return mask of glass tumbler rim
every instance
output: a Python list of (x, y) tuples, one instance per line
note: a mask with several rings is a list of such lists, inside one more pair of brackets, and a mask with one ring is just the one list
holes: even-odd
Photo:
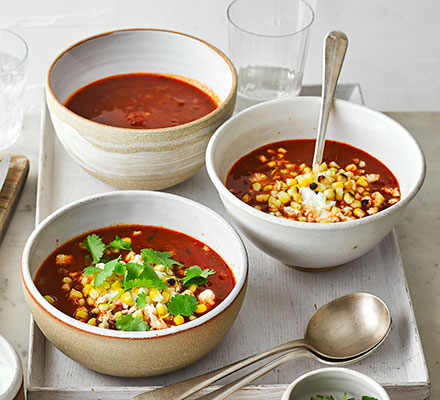
[[(0, 28), (0, 33), (6, 33), (11, 35), (18, 39), (24, 46), (24, 55), (18, 59), (21, 61), (11, 69), (15, 70), (23, 66), (27, 60), (29, 49), (27, 44), (25, 40), (18, 34), (14, 32), (4, 28)], [(3, 75), (9, 73), (9, 71), (1, 72), (0, 70), (0, 75)]]
[(310, 12), (311, 17), (309, 22), (305, 24), (305, 26), (300, 29), (290, 33), (274, 35), (262, 34), (244, 29), (234, 22), (231, 16), (231, 9), (233, 5), (243, 0), (233, 0), (229, 5), (226, 12), (229, 23), (239, 30), (250, 35), (256, 36), (264, 38), (280, 38), (294, 36), (299, 34), (305, 31), (310, 28), (313, 23), (315, 18), (315, 14), (313, 8), (304, 0), (294, 0), (298, 3), (304, 4)]

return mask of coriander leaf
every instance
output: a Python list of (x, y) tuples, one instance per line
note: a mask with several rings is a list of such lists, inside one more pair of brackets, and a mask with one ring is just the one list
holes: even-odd
[(178, 315), (189, 316), (193, 315), (197, 307), (198, 302), (195, 296), (187, 294), (182, 295), (178, 294), (173, 296), (167, 305), (169, 312), (173, 315)]
[(108, 248), (112, 248), (124, 250), (131, 250), (131, 245), (129, 242), (122, 239), (116, 235), (115, 239), (106, 246)]
[(145, 308), (146, 300), (146, 293), (144, 292), (139, 294), (136, 300), (136, 304), (137, 308), (142, 309), (144, 306)]
[(190, 286), (194, 284), (200, 286), (207, 283), (209, 275), (215, 274), (215, 270), (206, 269), (202, 270), (199, 266), (195, 265), (187, 269), (186, 269), (184, 278), (180, 279), (185, 286)]
[(119, 261), (121, 257), (119, 257), (106, 263), (103, 270), (101, 270), (101, 272), (96, 275), (94, 282), (94, 287), (96, 288), (102, 285), (106, 279), (112, 275), (115, 271), (116, 269), (116, 273), (120, 273), (122, 264)]
[(102, 240), (99, 236), (95, 234), (87, 235), (84, 245), (91, 254), (93, 258), (93, 262), (94, 264), (98, 263), (101, 258), (103, 255), (106, 247)]
[(165, 265), (167, 272), (171, 272), (171, 266), (176, 265), (183, 265), (180, 263), (172, 259), (172, 254), (168, 252), (164, 252), (156, 251), (150, 248), (148, 249), (142, 249), (141, 252), (144, 261), (150, 263), (154, 265)]
[(362, 396), (362, 400), (379, 400), (373, 397), (366, 396)]
[(83, 275), (91, 275), (96, 274), (102, 272), (102, 269), (93, 266), (89, 266), (85, 268), (82, 274)]
[(155, 288), (161, 290), (165, 289), (168, 287), (167, 283), (160, 279), (154, 270), (152, 266), (147, 263), (143, 263), (143, 265), (132, 263), (128, 263), (126, 266), (126, 273), (124, 281), (124, 289), (128, 290), (129, 289), (137, 287), (151, 288)]
[(135, 317), (135, 318), (130, 314), (125, 314), (118, 318), (116, 322), (116, 327), (118, 330), (129, 331), (148, 331), (150, 328), (146, 322), (140, 317)]

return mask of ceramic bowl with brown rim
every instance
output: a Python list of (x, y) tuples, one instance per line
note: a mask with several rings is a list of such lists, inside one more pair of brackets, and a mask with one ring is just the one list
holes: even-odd
[[(73, 360), (93, 370), (110, 375), (134, 377), (159, 375), (180, 369), (203, 357), (219, 343), (230, 329), (238, 314), (244, 298), (248, 274), (247, 255), (243, 242), (228, 222), (205, 206), (182, 197), (165, 193), (148, 191), (116, 191), (81, 199), (58, 210), (45, 219), (31, 234), (24, 248), (22, 259), (22, 280), (26, 301), (38, 326), (49, 341)], [(130, 224), (160, 226), (186, 234), (202, 242), (215, 251), (228, 265), (235, 277), (235, 285), (225, 299), (211, 310), (194, 320), (164, 329), (139, 332), (120, 331), (93, 326), (69, 316), (48, 302), (38, 290), (33, 280), (38, 269), (49, 254), (62, 244), (81, 234), (95, 229), (112, 225), (132, 225)]]
[[(204, 41), (188, 35), (171, 31), (148, 29), (130, 29), (111, 32), (91, 37), (75, 44), (61, 53), (52, 64), (49, 70), (46, 83), (46, 98), (48, 107), (57, 136), (68, 154), (84, 169), (93, 176), (104, 182), (121, 189), (146, 189), (159, 190), (178, 184), (193, 175), (204, 163), (204, 153), (209, 139), (215, 130), (232, 115), (236, 99), (237, 81), (235, 69), (227, 57), (215, 47)], [(141, 129), (118, 127), (92, 121), (73, 112), (65, 106), (66, 100), (79, 89), (95, 81), (112, 76), (132, 73), (154, 73), (183, 79), (211, 95), (217, 104), (217, 108), (196, 120), (180, 125), (155, 129)]]

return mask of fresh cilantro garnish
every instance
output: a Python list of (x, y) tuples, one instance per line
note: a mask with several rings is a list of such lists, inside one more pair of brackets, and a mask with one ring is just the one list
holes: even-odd
[(98, 268), (94, 266), (89, 266), (85, 268), (82, 274), (83, 275), (90, 275), (97, 274), (103, 271), (101, 270), (103, 269)]
[(161, 290), (165, 289), (168, 287), (167, 283), (160, 279), (156, 273), (152, 266), (147, 263), (143, 263), (143, 265), (133, 263), (129, 263), (125, 265), (126, 270), (125, 277), (123, 285), (126, 290), (137, 287), (151, 288), (155, 288)]
[(189, 316), (193, 315), (197, 307), (198, 303), (196, 297), (192, 295), (186, 294), (178, 294), (173, 296), (167, 305), (169, 312), (173, 315), (178, 315)]
[(116, 322), (116, 327), (118, 330), (127, 331), (148, 331), (150, 328), (146, 322), (140, 317), (135, 317), (135, 318), (130, 314), (125, 314), (118, 318)]
[(118, 236), (116, 235), (115, 239), (106, 246), (108, 248), (112, 248), (124, 250), (131, 250), (131, 245), (129, 242), (122, 239)]
[(145, 307), (146, 303), (146, 294), (144, 291), (143, 293), (139, 293), (136, 299), (136, 307), (140, 309)]
[(143, 260), (154, 265), (165, 265), (167, 272), (172, 272), (170, 268), (174, 265), (183, 265), (177, 261), (172, 259), (172, 254), (168, 252), (164, 252), (156, 251), (150, 248), (148, 249), (141, 249), (141, 253)]
[[(363, 395), (362, 400), (379, 400), (373, 397), (368, 396), (364, 396)], [(351, 400), (353, 399), (348, 399)]]
[[(336, 400), (333, 396), (329, 396), (315, 395), (315, 396), (310, 399), (312, 400)], [(363, 400), (379, 400), (375, 398), (367, 396), (363, 396), (362, 399)], [(355, 398), (351, 398), (347, 399), (347, 395), (348, 394), (344, 393), (344, 400), (356, 400)]]
[(93, 262), (94, 264), (98, 263), (101, 258), (103, 255), (106, 247), (102, 240), (99, 236), (95, 234), (92, 234), (87, 236), (85, 242), (84, 240), (84, 245), (86, 248), (91, 254), (93, 258)]
[(202, 270), (199, 266), (195, 265), (187, 269), (186, 269), (184, 278), (178, 279), (181, 280), (183, 285), (187, 286), (196, 285), (200, 286), (208, 282), (208, 276), (215, 274), (215, 270), (208, 269)]
[(119, 257), (106, 263), (103, 270), (98, 269), (100, 271), (95, 277), (94, 283), (94, 287), (96, 288), (102, 285), (106, 279), (112, 275), (114, 273), (123, 273), (123, 264), (119, 262), (119, 261), (121, 257), (119, 255)]

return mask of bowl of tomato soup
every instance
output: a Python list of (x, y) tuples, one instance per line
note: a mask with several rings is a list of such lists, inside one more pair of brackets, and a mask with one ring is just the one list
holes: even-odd
[(385, 115), (362, 106), (339, 100), (335, 100), (330, 119), (322, 164), (313, 166), (312, 162), (321, 98), (301, 97), (272, 101), (252, 107), (236, 115), (216, 131), (207, 147), (206, 160), (208, 173), (225, 207), (236, 226), (260, 249), (287, 265), (314, 271), (330, 268), (346, 263), (366, 253), (389, 233), (402, 216), (405, 208), (421, 187), (426, 172), (423, 152), (407, 130)]
[(56, 58), (49, 70), (46, 83), (46, 99), (51, 118), (57, 135), (67, 153), (90, 174), (105, 182), (122, 189), (162, 189), (179, 183), (191, 176), (203, 165), (206, 146), (212, 133), (231, 116), (235, 105), (237, 80), (235, 69), (227, 57), (212, 45), (192, 36), (170, 31), (149, 29), (131, 29), (110, 32), (88, 38), (69, 47)]
[(95, 371), (116, 376), (151, 376), (171, 372), (196, 361), (215, 347), (228, 332), (237, 316), (244, 298), (247, 280), (247, 254), (240, 237), (225, 220), (209, 209), (193, 201), (165, 193), (145, 191), (124, 191), (92, 196), (67, 205), (44, 220), (29, 237), (24, 249), (22, 261), (22, 275), (25, 297), (34, 319), (43, 333), (58, 349), (77, 362)]

